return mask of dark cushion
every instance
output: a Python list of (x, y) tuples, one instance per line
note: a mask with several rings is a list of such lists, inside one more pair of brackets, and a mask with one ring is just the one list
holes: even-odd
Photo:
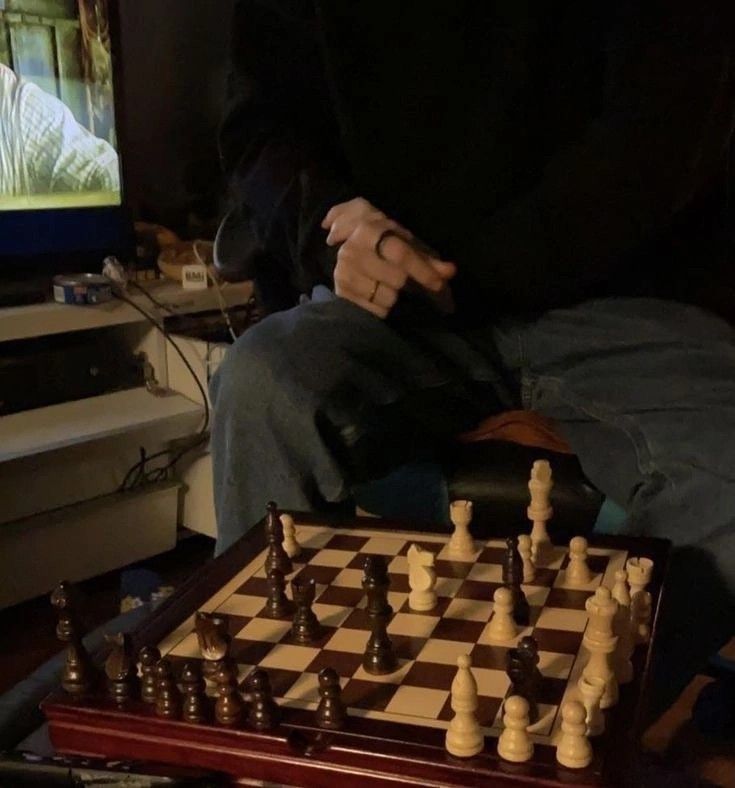
[(445, 460), (445, 472), (448, 483), (450, 500), (465, 499), (474, 502), (473, 530), (478, 537), (503, 537), (513, 533), (528, 532), (530, 524), (525, 513), (530, 499), (528, 483), (533, 462), (538, 459), (548, 459), (551, 464), (554, 482), (551, 500), (555, 513), (550, 525), (550, 532), (554, 541), (566, 541), (574, 535), (590, 533), (603, 501), (603, 495), (585, 478), (578, 460), (575, 456), (507, 442), (491, 440), (454, 446)]

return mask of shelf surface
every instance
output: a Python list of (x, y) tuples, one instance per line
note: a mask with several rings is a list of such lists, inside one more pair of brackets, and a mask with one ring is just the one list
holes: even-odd
[(196, 431), (204, 411), (202, 406), (177, 393), (157, 397), (144, 388), (137, 388), (0, 417), (0, 462), (16, 459), (124, 433), (134, 429), (144, 428), (172, 419), (181, 419), (191, 422), (191, 433)]
[[(129, 323), (145, 322), (146, 318), (130, 305), (116, 298), (107, 303), (93, 306), (81, 306), (61, 304), (51, 301), (46, 303), (4, 308), (0, 309), (0, 342), (81, 330), (101, 328)], [(220, 305), (216, 290), (212, 286), (202, 291), (184, 290), (177, 282), (162, 280), (143, 283), (146, 290), (157, 300), (178, 314), (183, 315), (218, 309)], [(253, 292), (252, 282), (222, 284), (221, 291), (225, 304), (229, 307), (247, 303)], [(159, 320), (167, 314), (159, 309), (143, 294), (131, 288), (129, 295), (132, 300), (154, 317)]]

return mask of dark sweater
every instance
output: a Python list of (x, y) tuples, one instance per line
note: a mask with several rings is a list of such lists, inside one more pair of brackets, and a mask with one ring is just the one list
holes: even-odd
[(295, 293), (330, 279), (335, 253), (326, 249), (319, 223), (333, 203), (361, 194), (458, 265), (460, 273), (453, 286), (464, 308), (483, 320), (509, 313), (531, 313), (595, 296), (633, 294), (687, 298), (710, 304), (713, 293), (727, 302), (728, 266), (727, 165), (735, 113), (735, 35), (730, 2), (667, 0), (574, 1), (553, 3), (507, 0), (239, 0), (236, 12), (230, 110), (222, 131), (223, 162), (232, 175), (234, 201), (252, 213), (251, 222), (269, 261), (258, 276), (289, 280)]

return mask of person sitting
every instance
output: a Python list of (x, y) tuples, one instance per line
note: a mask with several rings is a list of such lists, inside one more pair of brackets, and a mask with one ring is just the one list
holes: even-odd
[(728, 160), (735, 114), (732, 7), (723, 3), (611, 3), (534, 7), (514, 2), (320, 3), (241, 0), (236, 4), (230, 106), (222, 131), (222, 159), (231, 176), (233, 207), (227, 222), (254, 235), (259, 246), (252, 270), (271, 314), (235, 342), (212, 381), (212, 444), (219, 552), (262, 518), (263, 501), (273, 498), (286, 509), (310, 510), (348, 499), (356, 485), (440, 454), (446, 443), (487, 415), (518, 406), (554, 419), (592, 483), (626, 510), (623, 533), (669, 538), (675, 544), (658, 686), (670, 695), (732, 631), (735, 585), (735, 330), (722, 316), (735, 305), (728, 235)]

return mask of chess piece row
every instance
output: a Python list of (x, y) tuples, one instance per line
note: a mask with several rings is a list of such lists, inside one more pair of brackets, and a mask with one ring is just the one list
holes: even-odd
[[(476, 716), (478, 705), (478, 687), (471, 670), (471, 659), (469, 655), (461, 655), (457, 661), (457, 671), (451, 687), (451, 705), (454, 715), (448, 726), (445, 741), (446, 751), (458, 758), (470, 758), (482, 752), (485, 745), (484, 734)], [(503, 710), (503, 730), (497, 742), (497, 752), (502, 759), (515, 763), (528, 762), (533, 757), (534, 746), (528, 730), (531, 724), (531, 706), (526, 698), (517, 694), (510, 694), (505, 700)], [(585, 708), (580, 702), (571, 701), (564, 704), (561, 711), (562, 715), (561, 735), (556, 745), (556, 758), (559, 763), (569, 768), (579, 769), (587, 767), (592, 762), (593, 752), (588, 738)]]
[[(261, 669), (255, 669), (246, 678), (243, 685), (244, 697), (238, 686), (236, 665), (227, 657), (217, 660), (215, 672), (209, 671), (210, 681), (214, 684), (216, 699), (213, 704), (206, 692), (207, 683), (198, 659), (184, 663), (179, 682), (175, 678), (170, 660), (161, 657), (159, 650), (153, 647), (143, 647), (139, 653), (140, 673), (140, 686), (128, 634), (114, 637), (113, 647), (105, 666), (110, 694), (120, 705), (137, 697), (137, 690), (142, 701), (155, 705), (157, 715), (169, 719), (182, 719), (188, 723), (203, 724), (214, 720), (222, 725), (235, 726), (244, 721), (255, 730), (269, 730), (277, 726), (280, 720), (280, 710), (274, 699), (268, 673)], [(341, 701), (341, 690), (338, 676), (334, 670), (327, 668), (320, 672), (318, 679), (320, 700), (316, 713), (317, 726), (331, 729), (343, 727), (346, 719), (346, 711)]]
[[(136, 660), (130, 635), (118, 634), (107, 638), (111, 649), (104, 666), (107, 694), (119, 707), (138, 700), (154, 705), (159, 716), (170, 719), (181, 719), (193, 723), (203, 723), (213, 719), (223, 725), (235, 725), (244, 717), (245, 706), (238, 687), (236, 666), (228, 656), (230, 641), (226, 616), (198, 613), (195, 621), (197, 636), (203, 659), (203, 668), (198, 660), (184, 664), (179, 683), (174, 677), (171, 661), (162, 657), (158, 648), (146, 646), (141, 649)], [(100, 687), (102, 677), (85, 648), (82, 639), (83, 633), (76, 614), (74, 588), (67, 582), (63, 582), (52, 592), (51, 601), (58, 615), (57, 637), (68, 646), (61, 678), (64, 691), (76, 696), (93, 694)], [(256, 669), (245, 679), (244, 690), (250, 701), (247, 711), (247, 722), (257, 730), (265, 730), (277, 724), (280, 714), (273, 698), (267, 672)], [(346, 719), (346, 711), (342, 705), (339, 678), (334, 670), (326, 667), (319, 675), (320, 704), (315, 715), (318, 726), (332, 729), (342, 727)], [(213, 707), (206, 693), (207, 679), (216, 686), (216, 697)]]

